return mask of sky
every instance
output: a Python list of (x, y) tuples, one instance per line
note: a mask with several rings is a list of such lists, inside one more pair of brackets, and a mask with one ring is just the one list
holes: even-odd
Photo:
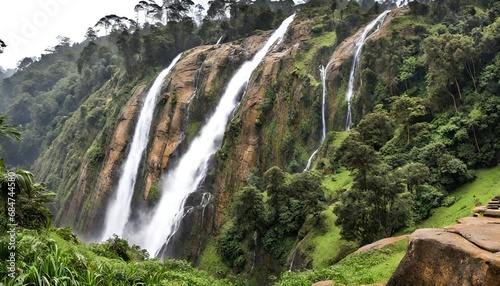
[[(4, 69), (16, 67), (18, 61), (25, 57), (40, 56), (46, 48), (55, 46), (59, 41), (55, 38), (60, 35), (68, 37), (74, 42), (80, 42), (84, 40), (84, 36), (88, 27), (94, 26), (99, 19), (108, 14), (114, 14), (135, 19), (134, 7), (140, 0), (20, 0), (0, 0), (0, 38), (8, 45), (0, 56), (0, 64)], [(161, 5), (161, 1), (155, 1)]]

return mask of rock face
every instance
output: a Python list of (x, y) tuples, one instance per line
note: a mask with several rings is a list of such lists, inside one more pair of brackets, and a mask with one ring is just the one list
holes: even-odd
[(394, 244), (408, 237), (408, 235), (401, 235), (401, 236), (385, 238), (377, 241), (370, 244), (364, 245), (354, 252), (356, 253), (362, 253), (375, 250), (389, 246)]
[(420, 229), (414, 232), (410, 237), (408, 252), (387, 284), (388, 286), (399, 285), (500, 285), (500, 219), (480, 217), (482, 218), (467, 218), (460, 220), (460, 224), (441, 229)]

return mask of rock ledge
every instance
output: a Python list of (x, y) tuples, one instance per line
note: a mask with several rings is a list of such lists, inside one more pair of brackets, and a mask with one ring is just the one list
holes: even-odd
[(500, 277), (500, 219), (483, 217), (476, 218), (464, 218), (459, 221), (460, 224), (441, 229), (419, 229), (409, 236), (409, 247), (407, 253), (386, 286), (399, 285), (499, 285)]

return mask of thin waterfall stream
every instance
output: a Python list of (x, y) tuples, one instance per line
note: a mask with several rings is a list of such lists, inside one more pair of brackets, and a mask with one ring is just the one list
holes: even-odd
[(388, 10), (382, 13), (368, 24), (363, 31), (361, 35), (358, 39), (355, 46), (355, 51), (350, 73), (349, 81), (347, 90), (345, 96), (348, 106), (346, 122), (345, 129), (349, 131), (352, 124), (352, 118), (351, 103), (353, 95), (354, 86), (355, 78), (356, 80), (357, 67), (360, 59), (362, 48), (367, 37), (372, 30), (377, 26), (375, 32), (379, 29), (384, 21), (387, 14), (390, 11)]
[(306, 167), (304, 170), (304, 172), (309, 170), (311, 166), (312, 162), (313, 157), (314, 158), (322, 144), (326, 136), (326, 121), (325, 117), (326, 93), (326, 75), (329, 65), (330, 67), (331, 62), (329, 62), (326, 66), (326, 67), (322, 65), (320, 68), (320, 74), (322, 82), (322, 135), (319, 146), (318, 147), (312, 154), (308, 160)]
[(270, 49), (278, 40), (280, 43), (294, 17), (294, 14), (283, 21), (281, 25), (266, 42), (262, 49), (258, 51), (252, 60), (244, 63), (231, 79), (215, 111), (196, 137), (191, 143), (187, 151), (180, 159), (177, 166), (167, 173), (162, 180), (162, 187), (160, 200), (147, 221), (143, 221), (130, 240), (148, 250), (151, 255), (157, 256), (159, 251), (178, 230), (181, 219), (185, 214), (184, 203), (189, 194), (193, 193), (204, 179), (207, 172), (209, 160), (220, 147), (227, 123), (238, 103), (238, 95), (246, 86), (253, 72)]
[(149, 134), (157, 99), (161, 91), (161, 88), (164, 80), (183, 54), (179, 54), (176, 58), (174, 58), (169, 66), (160, 73), (154, 82), (147, 95), (137, 121), (132, 141), (128, 155), (122, 169), (122, 173), (119, 180), (118, 186), (113, 198), (108, 205), (101, 240), (105, 240), (114, 234), (122, 236), (131, 211), (131, 204), (137, 175), (144, 152), (149, 141)]

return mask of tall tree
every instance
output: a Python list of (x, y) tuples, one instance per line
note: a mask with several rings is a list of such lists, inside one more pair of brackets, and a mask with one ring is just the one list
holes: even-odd
[(421, 98), (414, 97), (410, 97), (406, 94), (404, 94), (399, 97), (393, 97), (394, 101), (391, 105), (391, 113), (396, 122), (402, 125), (405, 132), (407, 136), (407, 144), (410, 145), (410, 128), (413, 118), (420, 116), (425, 115), (425, 107)]
[(6, 48), (7, 46), (4, 41), (0, 39), (0, 53), (3, 53), (5, 47)]

